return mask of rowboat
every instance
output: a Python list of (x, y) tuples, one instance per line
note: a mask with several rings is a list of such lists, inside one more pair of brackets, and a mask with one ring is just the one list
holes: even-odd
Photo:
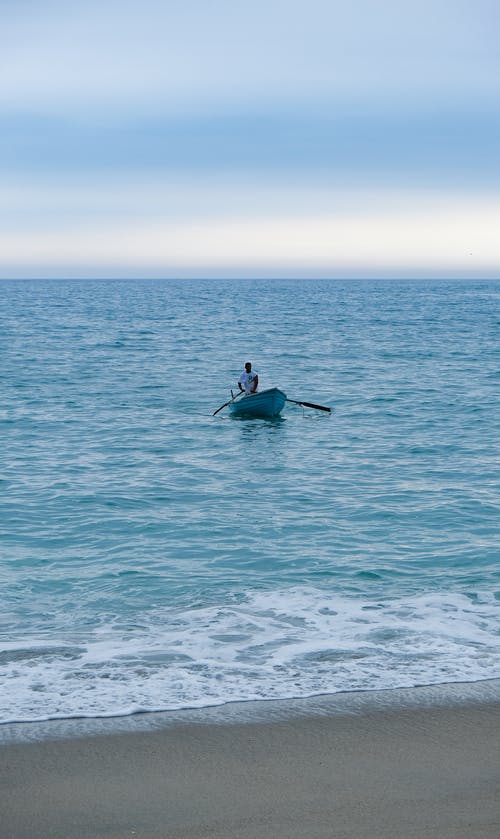
[(252, 394), (248, 394), (230, 403), (230, 410), (233, 416), (252, 417), (268, 418), (277, 417), (281, 412), (287, 399), (286, 394), (276, 387)]
[(229, 406), (233, 416), (270, 418), (279, 416), (286, 402), (289, 402), (304, 407), (310, 408), (331, 414), (332, 408), (305, 401), (292, 399), (288, 398), (284, 392), (277, 388), (271, 388), (266, 390), (251, 394), (246, 394), (242, 396), (238, 393), (235, 397), (232, 390), (231, 393), (232, 398), (223, 404), (213, 412), (213, 416), (217, 415), (225, 408)]

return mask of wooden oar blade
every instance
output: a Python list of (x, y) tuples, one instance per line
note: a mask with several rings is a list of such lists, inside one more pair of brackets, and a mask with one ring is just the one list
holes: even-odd
[(232, 402), (240, 396), (242, 395), (243, 391), (242, 391), (235, 395), (234, 396), (231, 390), (232, 397), (229, 401), (220, 406), (217, 410), (213, 412), (212, 416), (214, 416), (219, 413), (222, 409), (228, 406)]
[(332, 413), (331, 412), (331, 408), (329, 407), (319, 405), (312, 403), (302, 401), (298, 404), (301, 404), (303, 406), (309, 407), (314, 409), (323, 411)]
[[(226, 402), (215, 411), (214, 411), (212, 415), (214, 416), (217, 414), (230, 403), (228, 402)], [(230, 401), (232, 401), (231, 399)]]
[(331, 408), (329, 407), (318, 405), (317, 404), (304, 401), (295, 400), (287, 398), (286, 401), (303, 406), (331, 413)]

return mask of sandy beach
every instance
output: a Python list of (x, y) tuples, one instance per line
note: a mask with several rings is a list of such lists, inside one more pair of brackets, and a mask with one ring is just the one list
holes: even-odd
[(99, 837), (147, 839), (339, 839), (497, 839), (500, 835), (500, 704), (377, 711), (361, 714), (225, 725), (189, 724), (154, 731), (3, 745), (0, 749), (1, 839), (95, 839)]

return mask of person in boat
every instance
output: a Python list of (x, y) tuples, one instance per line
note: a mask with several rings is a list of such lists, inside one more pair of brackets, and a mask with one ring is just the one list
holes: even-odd
[(239, 390), (244, 392), (248, 395), (256, 392), (258, 387), (258, 376), (257, 372), (253, 371), (251, 362), (246, 362), (244, 370), (240, 376), (238, 383)]

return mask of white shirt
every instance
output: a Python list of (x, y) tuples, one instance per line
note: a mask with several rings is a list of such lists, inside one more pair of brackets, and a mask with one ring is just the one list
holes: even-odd
[(247, 374), (246, 369), (241, 375), (238, 381), (238, 383), (242, 385), (244, 389), (246, 394), (252, 393), (253, 389), (253, 383), (258, 374), (254, 370)]

